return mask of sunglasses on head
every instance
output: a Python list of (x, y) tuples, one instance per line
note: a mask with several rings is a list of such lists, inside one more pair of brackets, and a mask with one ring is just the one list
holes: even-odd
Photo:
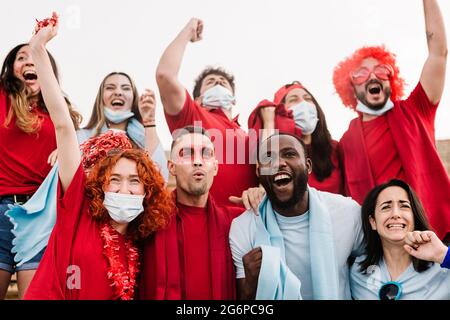
[(371, 71), (370, 69), (366, 67), (362, 67), (350, 73), (351, 82), (355, 85), (360, 85), (367, 81), (372, 73), (379, 79), (382, 80), (389, 80), (393, 73), (393, 70), (391, 66), (386, 64), (382, 64), (375, 66)]
[(402, 293), (402, 287), (400, 283), (391, 281), (384, 284), (380, 287), (378, 295), (380, 300), (399, 300)]

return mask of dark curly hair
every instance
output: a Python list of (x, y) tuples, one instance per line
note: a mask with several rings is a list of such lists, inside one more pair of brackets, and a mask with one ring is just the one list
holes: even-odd
[(207, 76), (212, 74), (222, 76), (227, 79), (232, 89), (232, 90), (234, 94), (235, 89), (234, 76), (228, 72), (224, 69), (219, 67), (215, 68), (216, 67), (206, 67), (201, 73), (195, 80), (195, 83), (193, 91), (193, 98), (195, 99), (200, 96), (200, 91), (202, 84), (203, 81)]

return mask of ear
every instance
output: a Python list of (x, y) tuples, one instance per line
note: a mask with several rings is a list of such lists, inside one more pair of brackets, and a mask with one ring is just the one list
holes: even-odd
[(203, 95), (200, 95), (200, 96), (194, 99), (194, 101), (198, 103), (200, 105), (202, 105)]
[(377, 230), (376, 223), (376, 222), (373, 216), (371, 214), (369, 217), (369, 220), (372, 230), (376, 231)]
[(306, 166), (308, 171), (308, 175), (310, 175), (312, 172), (312, 162), (310, 158), (306, 158)]
[(172, 160), (168, 160), (167, 165), (169, 172), (172, 176), (176, 177), (176, 168), (175, 164)]
[(218, 173), (219, 167), (217, 158), (214, 162), (214, 178)]

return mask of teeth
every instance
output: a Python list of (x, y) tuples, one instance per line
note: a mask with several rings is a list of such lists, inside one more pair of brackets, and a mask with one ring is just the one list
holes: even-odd
[(111, 102), (114, 106), (114, 104), (118, 104), (122, 105), (125, 103), (121, 100), (114, 100)]
[(404, 224), (388, 224), (387, 227), (390, 228), (404, 228), (407, 226)]
[(35, 75), (36, 73), (37, 72), (30, 70), (28, 70), (24, 72), (23, 75), (27, 75), (31, 74)]
[(285, 174), (281, 174), (277, 175), (274, 179), (274, 182), (276, 182), (283, 179), (290, 179), (291, 177), (289, 175)]

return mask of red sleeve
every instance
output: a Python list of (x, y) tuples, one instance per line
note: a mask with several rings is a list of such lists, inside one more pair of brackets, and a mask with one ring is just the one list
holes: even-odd
[(200, 120), (201, 115), (204, 111), (202, 107), (199, 106), (197, 102), (194, 101), (186, 89), (186, 98), (183, 106), (181, 111), (176, 115), (170, 115), (164, 112), (167, 124), (171, 133), (177, 129), (182, 128), (189, 125), (194, 125), (194, 120)]
[(63, 194), (61, 183), (62, 182), (58, 181), (57, 216), (57, 222), (59, 226), (63, 228), (68, 232), (73, 233), (76, 225), (83, 211), (86, 198), (85, 194), (86, 176), (82, 165), (80, 164), (67, 190)]
[(415, 88), (411, 93), (407, 99), (403, 102), (404, 106), (410, 110), (413, 110), (419, 114), (430, 124), (434, 127), (434, 122), (437, 109), (439, 102), (435, 104), (431, 103), (427, 95), (420, 82), (419, 82)]

